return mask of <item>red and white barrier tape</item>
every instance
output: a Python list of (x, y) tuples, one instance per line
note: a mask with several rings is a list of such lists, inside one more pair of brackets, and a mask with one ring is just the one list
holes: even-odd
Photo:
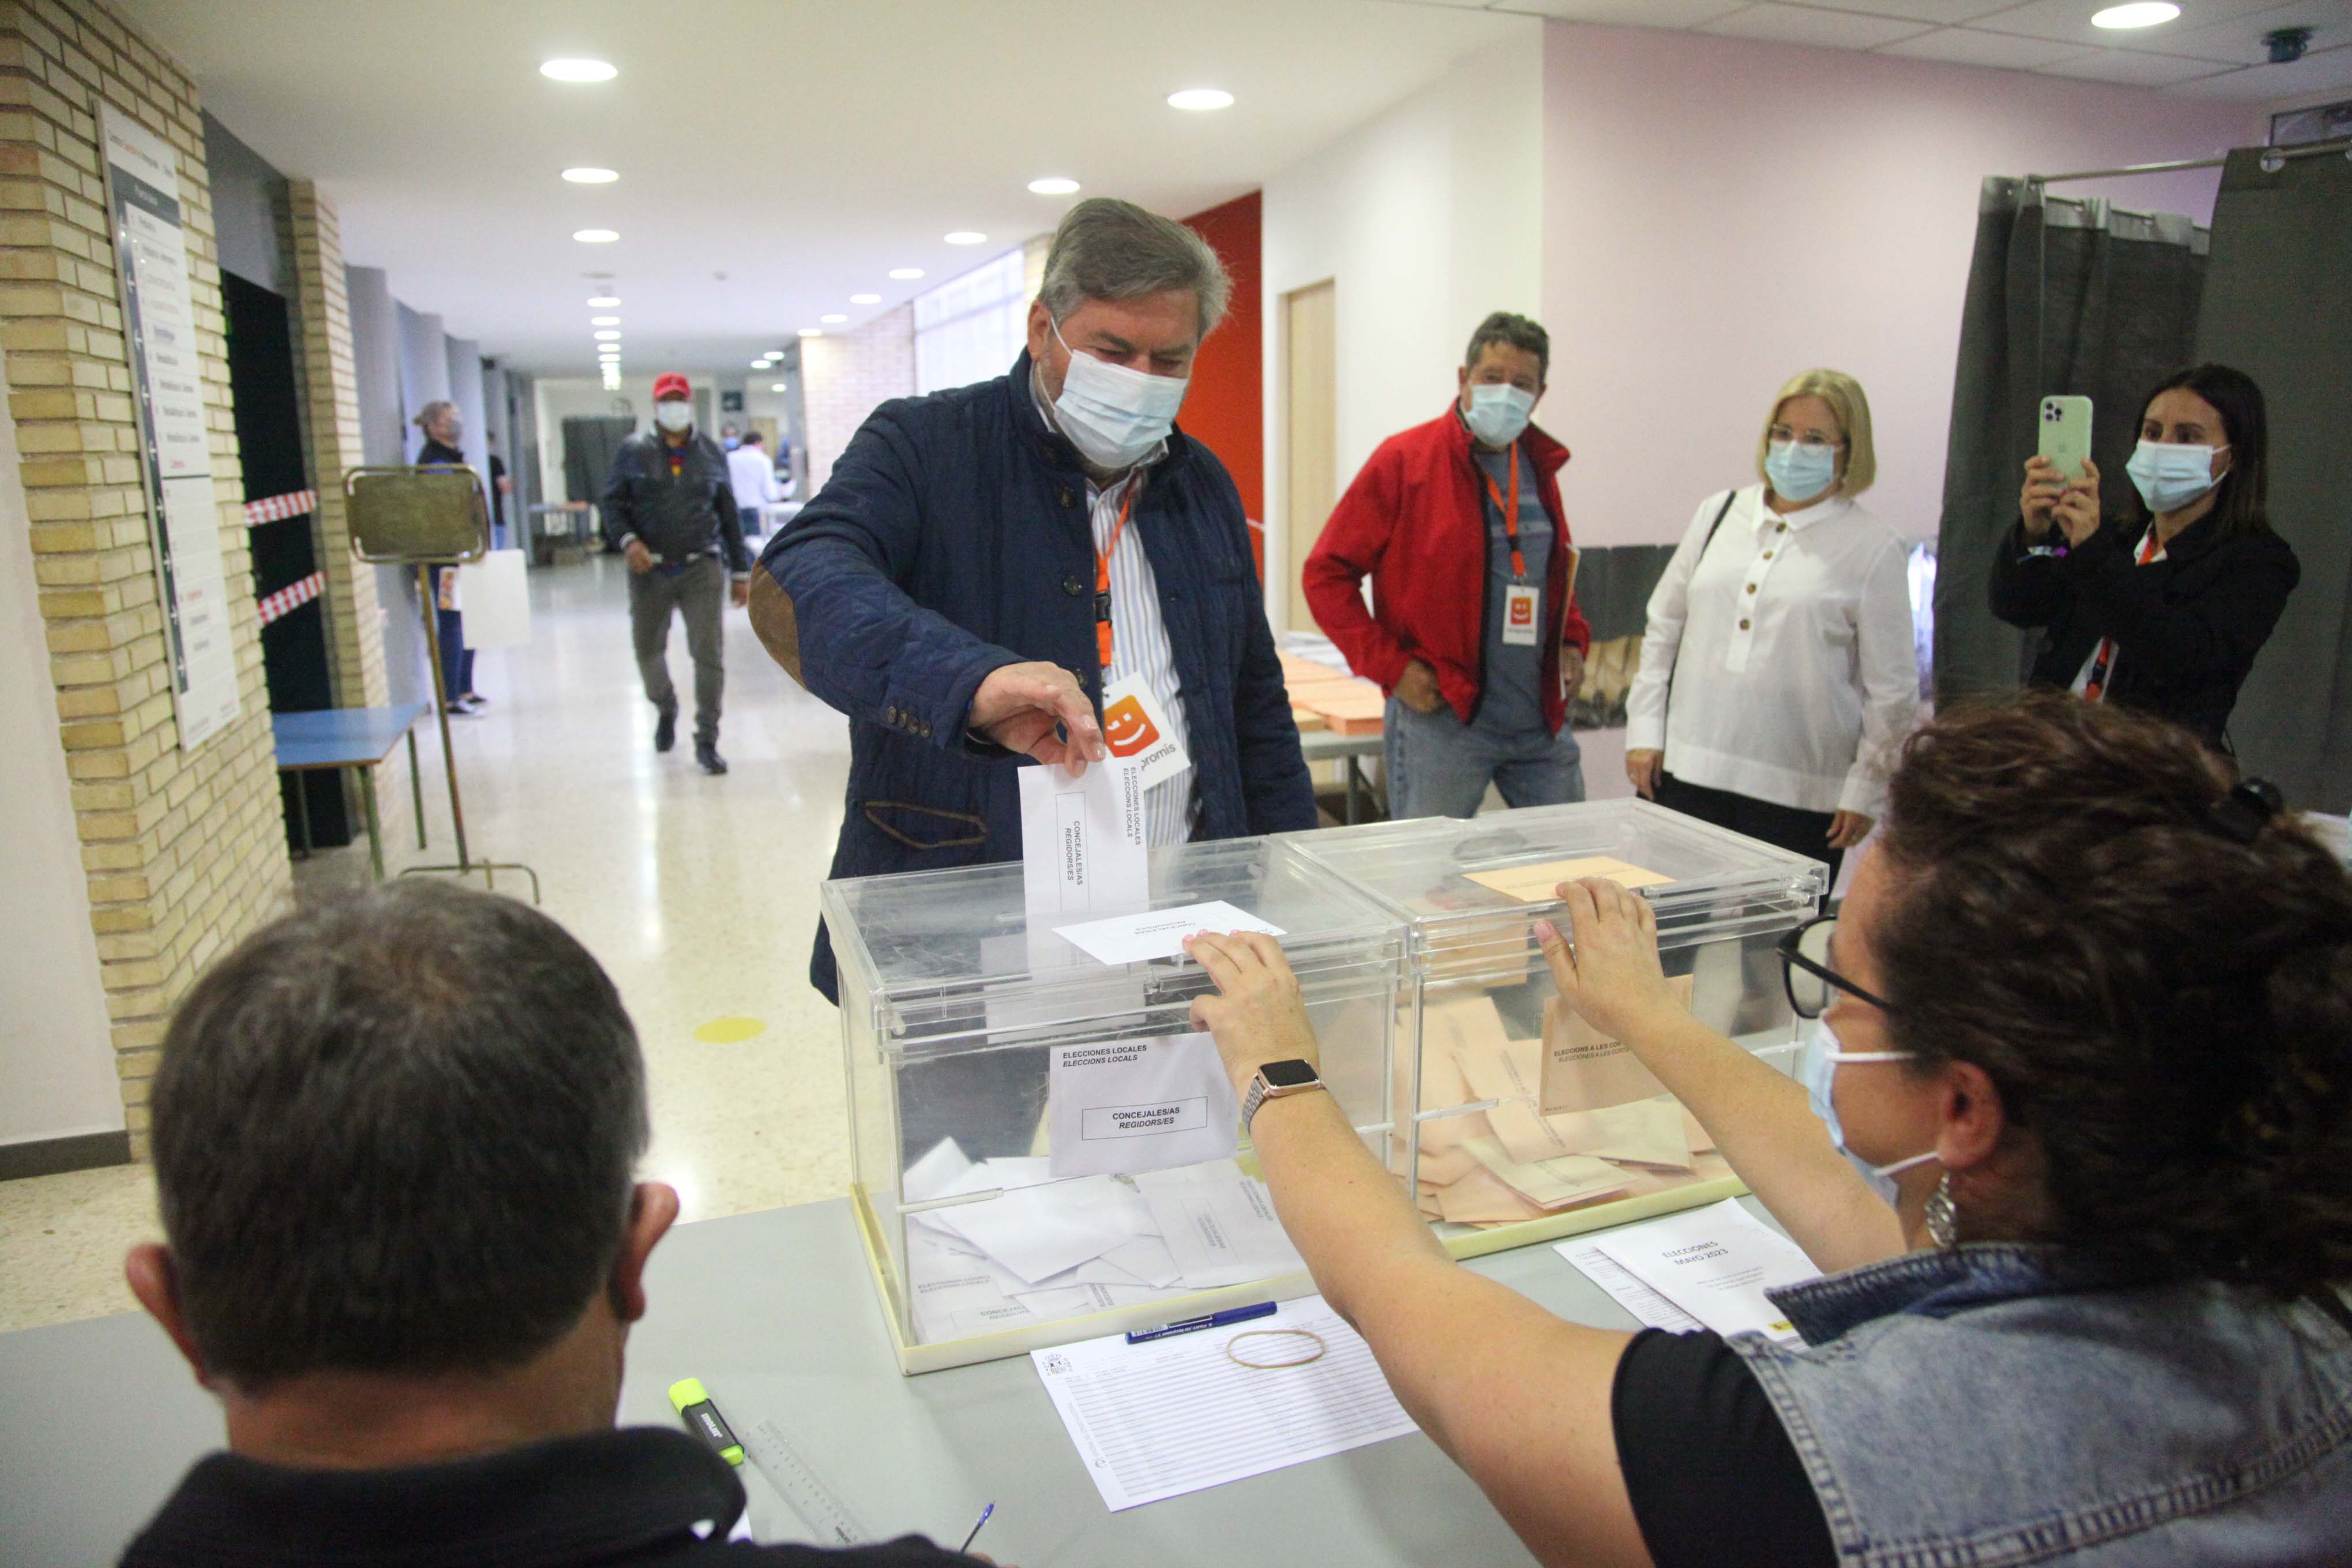
[(248, 527), (308, 513), (317, 510), (316, 491), (307, 489), (245, 502), (246, 521)]
[(316, 572), (263, 597), (258, 602), (259, 623), (266, 626), (299, 606), (318, 597), (324, 590), (324, 572)]

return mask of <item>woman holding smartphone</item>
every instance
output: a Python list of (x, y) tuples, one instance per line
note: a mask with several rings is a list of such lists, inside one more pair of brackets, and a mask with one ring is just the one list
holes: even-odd
[(2210, 363), (2181, 371), (2161, 382), (2144, 403), (2138, 445), (2126, 468), (2144, 506), (2136, 516), (2105, 521), (2100, 513), (2098, 468), (2086, 458), (2082, 476), (2070, 480), (2044, 456), (2028, 459), (2019, 520), (1997, 555), (1990, 589), (1992, 613), (2017, 626), (2046, 628), (2030, 684), (2070, 689), (2091, 702), (2108, 701), (2157, 713), (2220, 743), (2240, 688), (2300, 577), (2294, 550), (2270, 529), (2267, 513), (2267, 432), (2263, 395), (2251, 376)]
[(1773, 399), (1756, 450), (1759, 482), (1703, 500), (1649, 602), (1639, 672), (1629, 691), (1626, 771), (1636, 791), (1664, 805), (1829, 863), (1833, 884), (1844, 851), (1866, 837), (1882, 807), (1891, 752), (1915, 722), (1918, 686), (1905, 541), (1856, 501), (1876, 473), (1869, 407), (1860, 384), (1838, 371), (1811, 370), (1790, 380)]

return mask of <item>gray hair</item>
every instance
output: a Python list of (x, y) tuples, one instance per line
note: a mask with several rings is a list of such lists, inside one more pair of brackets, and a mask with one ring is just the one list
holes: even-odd
[(499, 1370), (527, 1362), (568, 1331), (607, 1281), (619, 1251), (647, 1129), (643, 1063), (635, 1032), (614, 985), (587, 951), (551, 920), (509, 898), (410, 879), (285, 917), (250, 936), (195, 984), (172, 1020), (152, 1091), (152, 1144), (162, 1211), (188, 1328), (207, 1365), (251, 1389), (322, 1369), (419, 1374)]
[(457, 413), (457, 405), (453, 402), (446, 400), (429, 401), (411, 422), (418, 428), (427, 430), (446, 414)]
[(1483, 320), (1470, 338), (1464, 360), (1465, 366), (1475, 369), (1484, 349), (1490, 344), (1498, 344), (1533, 353), (1538, 360), (1538, 382), (1548, 380), (1549, 358), (1549, 336), (1544, 328), (1528, 317), (1506, 311), (1495, 311)]
[(1191, 290), (1197, 300), (1201, 339), (1205, 339), (1224, 317), (1231, 291), (1231, 279), (1213, 247), (1192, 228), (1121, 200), (1096, 196), (1075, 205), (1058, 224), (1045, 266), (1040, 295), (1056, 323), (1088, 299), (1121, 301), (1171, 289)]

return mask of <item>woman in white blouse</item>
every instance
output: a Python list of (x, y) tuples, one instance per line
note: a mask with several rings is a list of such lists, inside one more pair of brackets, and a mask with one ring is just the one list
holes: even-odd
[(1635, 790), (1664, 805), (1829, 863), (1833, 880), (1844, 850), (1861, 842), (1882, 810), (1894, 749), (1916, 718), (1917, 681), (1905, 541), (1855, 500), (1876, 475), (1868, 405), (1860, 384), (1838, 371), (1811, 370), (1790, 380), (1775, 398), (1757, 452), (1761, 483), (1706, 498), (1649, 601), (1640, 670), (1629, 692), (1626, 767)]

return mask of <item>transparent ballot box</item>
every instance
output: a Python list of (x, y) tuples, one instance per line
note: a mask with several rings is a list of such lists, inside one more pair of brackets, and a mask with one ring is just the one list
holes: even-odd
[(1709, 1202), (1744, 1191), (1703, 1130), (1622, 1044), (1606, 1038), (1560, 1005), (1532, 928), (1539, 919), (1568, 928), (1553, 889), (1562, 880), (1605, 874), (1638, 889), (1654, 907), (1664, 970), (1698, 1017), (1788, 1072), (1796, 1035), (1775, 951), (1784, 934), (1813, 914), (1828, 885), (1826, 866), (1633, 798), (1327, 830), (1291, 837), (1298, 851), (1390, 905), (1410, 926), (1407, 984), (1401, 990), (1391, 1099), (1414, 1109), (1390, 1141), (1391, 1164), (1456, 1257), (1467, 1257)]
[(825, 882), (820, 902), (838, 961), (857, 1214), (904, 1372), (929, 1371), (1312, 1290), (1238, 1136), (1238, 1108), (1208, 1036), (1192, 1032), (1189, 1007), (1212, 982), (1183, 955), (1106, 963), (1056, 932), (1057, 928), (1160, 910), (1169, 930), (1223, 929), (1186, 907), (1218, 902), (1279, 931), (1319, 1036), (1330, 1089), (1377, 1153), (1391, 1163), (1392, 1047), (1405, 936), (1395, 914), (1277, 840), (1252, 839), (1187, 845), (1152, 854), (1149, 903), (1076, 913), (1030, 913), (1018, 862)]

